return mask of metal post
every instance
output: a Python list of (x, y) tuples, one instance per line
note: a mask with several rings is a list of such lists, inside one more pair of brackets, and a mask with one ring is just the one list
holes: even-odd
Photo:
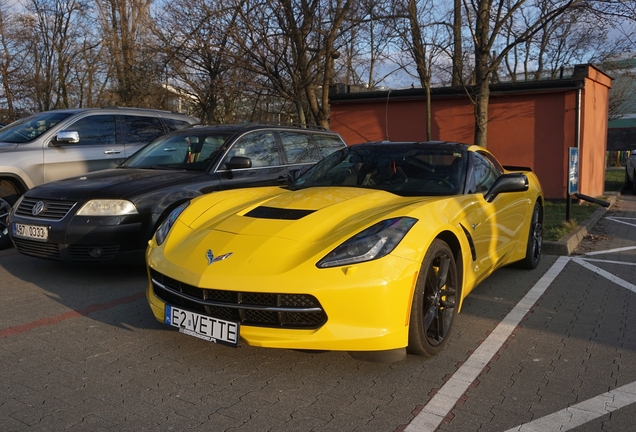
[[(574, 146), (578, 149), (580, 146), (580, 142), (581, 112), (581, 107), (582, 89), (577, 89), (575, 104), (575, 133)], [(571, 203), (572, 197), (570, 193), (569, 186), (569, 171), (567, 174), (567, 182), (568, 186), (566, 206), (566, 221), (570, 222), (571, 216)], [(580, 162), (580, 153), (578, 161)], [(578, 171), (580, 175), (580, 168)], [(569, 167), (569, 160), (568, 165)]]

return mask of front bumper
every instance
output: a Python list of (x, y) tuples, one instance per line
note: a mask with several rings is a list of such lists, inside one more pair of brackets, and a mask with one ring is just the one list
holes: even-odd
[[(254, 276), (236, 275), (218, 278), (218, 285), (210, 292), (243, 293), (278, 297), (313, 298), (315, 303), (301, 303), (298, 308), (320, 308), (320, 312), (293, 320), (286, 318), (265, 318), (263, 322), (254, 321), (253, 315), (237, 313), (232, 319), (240, 322), (240, 341), (248, 345), (272, 348), (351, 351), (379, 351), (400, 349), (407, 346), (410, 311), (414, 286), (420, 264), (390, 255), (379, 260), (341, 268), (319, 269), (311, 264), (300, 266), (283, 274)], [(184, 276), (186, 269), (168, 263), (149, 260), (149, 284), (147, 290), (147, 299), (156, 319), (163, 323), (166, 302), (217, 318), (228, 319), (227, 315), (219, 317), (220, 309), (207, 309), (192, 304), (179, 303), (179, 294), (165, 295), (157, 285), (158, 274), (163, 278), (161, 284), (168, 281), (188, 296), (194, 295), (191, 289), (207, 291), (178, 280), (193, 282), (195, 275)], [(202, 295), (202, 300), (216, 297), (216, 293)], [(241, 303), (229, 308), (240, 309)]]
[[(54, 220), (33, 218), (12, 214), (9, 219), (10, 236), (17, 250), (21, 253), (34, 257), (71, 262), (102, 263), (137, 262), (142, 263), (147, 240), (142, 235), (144, 222), (140, 215), (122, 216), (83, 217), (69, 214), (60, 220)], [(16, 223), (26, 225), (46, 227), (48, 231), (48, 240), (44, 241), (26, 238), (16, 237), (12, 231)]]

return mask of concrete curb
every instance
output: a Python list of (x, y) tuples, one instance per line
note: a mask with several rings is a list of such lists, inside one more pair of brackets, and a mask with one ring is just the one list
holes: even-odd
[(613, 195), (609, 196), (607, 200), (610, 204), (608, 208), (603, 207), (599, 207), (589, 218), (579, 225), (579, 227), (572, 232), (557, 241), (543, 241), (542, 246), (542, 253), (549, 255), (563, 255), (568, 256), (573, 252), (583, 239), (591, 230), (600, 219), (604, 216), (608, 209), (612, 207), (620, 196), (621, 192), (620, 191)]

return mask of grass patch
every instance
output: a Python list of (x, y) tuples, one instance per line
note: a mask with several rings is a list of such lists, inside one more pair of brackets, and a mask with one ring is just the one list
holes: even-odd
[(606, 170), (605, 177), (605, 191), (610, 191), (615, 192), (620, 190), (623, 186), (625, 182), (625, 169), (612, 169), (610, 170)]
[(568, 234), (578, 227), (579, 224), (589, 218), (599, 206), (595, 204), (586, 203), (584, 204), (571, 203), (570, 221), (566, 221), (566, 201), (557, 201), (559, 202), (546, 201), (544, 208), (544, 216), (543, 239), (549, 241), (556, 241)]
[[(580, 204), (573, 202), (571, 206), (570, 221), (566, 221), (566, 200), (546, 202), (544, 208), (544, 216), (543, 239), (549, 241), (556, 241), (573, 231), (583, 222), (590, 217), (599, 206), (595, 204), (584, 202)], [(625, 169), (607, 169), (605, 175), (605, 191), (610, 192), (614, 192), (618, 191), (623, 187), (625, 180)]]

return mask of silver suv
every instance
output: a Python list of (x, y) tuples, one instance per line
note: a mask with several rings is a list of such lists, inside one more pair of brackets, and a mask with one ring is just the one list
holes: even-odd
[(19, 197), (29, 189), (40, 184), (92, 171), (115, 167), (151, 141), (160, 136), (198, 122), (195, 118), (186, 115), (157, 110), (113, 107), (109, 108), (64, 109), (39, 113), (8, 125), (0, 130), (0, 250), (10, 246), (6, 217), (11, 207)]
[(626, 162), (625, 188), (626, 191), (629, 191), (636, 195), (636, 149), (631, 151), (631, 152), (629, 157)]

